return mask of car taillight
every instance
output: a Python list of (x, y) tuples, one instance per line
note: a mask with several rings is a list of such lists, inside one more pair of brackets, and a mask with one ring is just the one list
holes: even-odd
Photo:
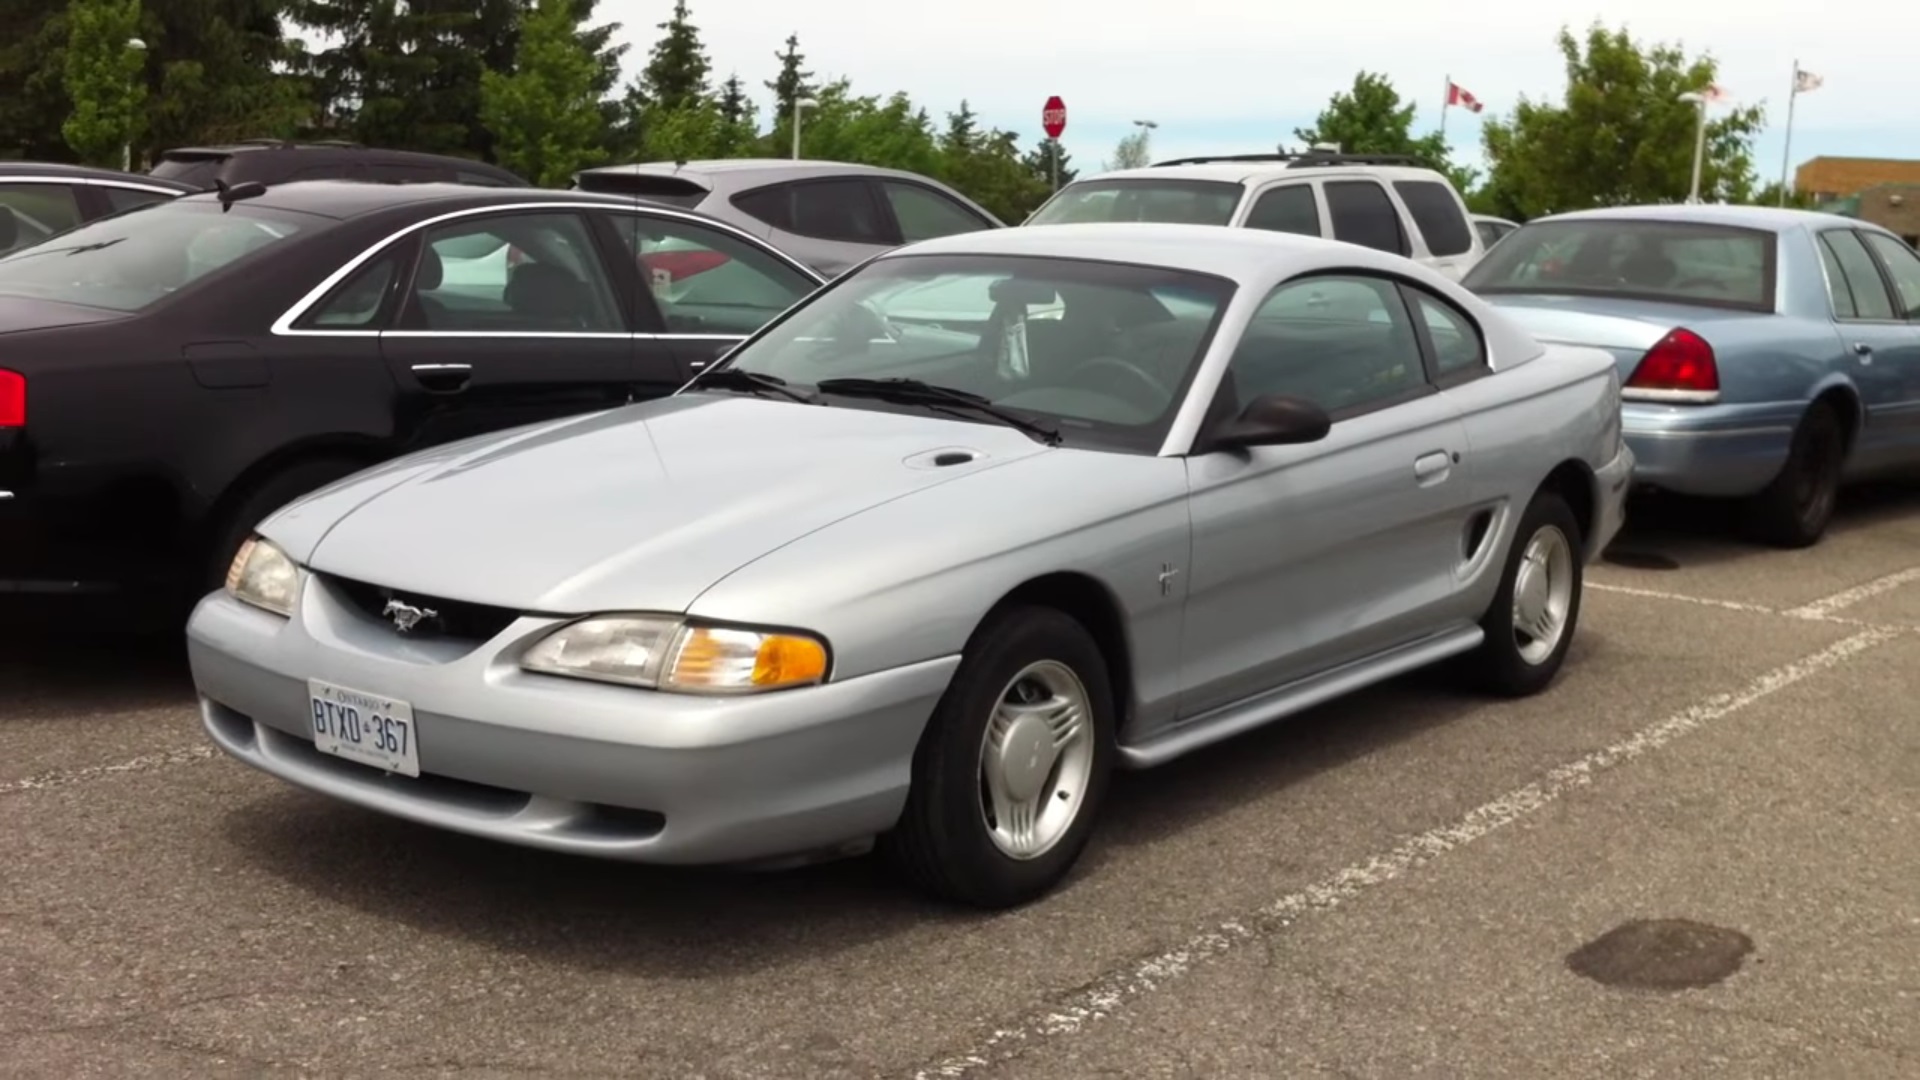
[(27, 385), (25, 376), (8, 370), (0, 369), (0, 428), (17, 428), (25, 426), (27, 414)]
[(1675, 328), (1653, 345), (1641, 359), (1625, 385), (1628, 389), (1704, 393), (1715, 393), (1720, 389), (1716, 359), (1711, 345), (1697, 334), (1684, 328)]

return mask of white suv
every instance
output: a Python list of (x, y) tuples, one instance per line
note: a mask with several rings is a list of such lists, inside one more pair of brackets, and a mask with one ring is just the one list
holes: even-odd
[(1076, 180), (1062, 188), (1027, 219), (1025, 225), (1094, 221), (1135, 221), (1209, 224), (1300, 233), (1360, 244), (1411, 258), (1458, 280), (1486, 252), (1459, 193), (1441, 173), (1403, 157), (1342, 154), (1317, 150), (1298, 155), (1268, 154), (1188, 158)]

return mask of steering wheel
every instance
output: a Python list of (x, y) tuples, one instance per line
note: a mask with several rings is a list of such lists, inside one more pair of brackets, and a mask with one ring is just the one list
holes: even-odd
[(1132, 378), (1135, 389), (1144, 388), (1147, 396), (1143, 398), (1133, 394), (1122, 394), (1134, 403), (1154, 412), (1164, 408), (1172, 399), (1172, 392), (1153, 376), (1129, 363), (1110, 356), (1099, 356), (1080, 364), (1067, 374), (1063, 381), (1070, 383), (1079, 383), (1081, 373), (1096, 369), (1108, 369), (1123, 373)]

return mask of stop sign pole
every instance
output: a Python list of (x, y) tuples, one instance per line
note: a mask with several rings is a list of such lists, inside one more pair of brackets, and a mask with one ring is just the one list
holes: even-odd
[(1052, 187), (1056, 192), (1059, 187), (1059, 139), (1066, 127), (1067, 113), (1063, 99), (1058, 94), (1048, 97), (1043, 107), (1043, 127), (1050, 142), (1050, 162)]

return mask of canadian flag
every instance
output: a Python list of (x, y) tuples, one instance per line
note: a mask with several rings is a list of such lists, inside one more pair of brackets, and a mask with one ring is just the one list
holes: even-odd
[(1463, 107), (1474, 113), (1480, 113), (1483, 109), (1483, 104), (1469, 92), (1448, 80), (1446, 105)]

